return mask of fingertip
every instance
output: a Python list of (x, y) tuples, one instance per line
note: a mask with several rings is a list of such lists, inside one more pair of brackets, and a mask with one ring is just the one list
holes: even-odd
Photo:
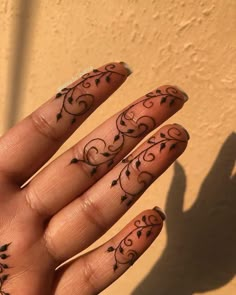
[(181, 125), (177, 123), (175, 123), (172, 125), (180, 127), (184, 132), (186, 136), (186, 137), (187, 142), (190, 138), (189, 132)]
[(178, 91), (182, 94), (183, 98), (184, 101), (187, 102), (189, 98), (189, 97), (185, 91), (180, 87), (175, 85), (174, 87), (178, 89)]
[(127, 76), (127, 77), (131, 75), (133, 71), (132, 70), (130, 66), (125, 62), (121, 61), (122, 62), (118, 62), (125, 68)]
[(159, 214), (163, 221), (167, 220), (166, 219), (166, 214), (160, 207), (156, 206), (152, 209), (155, 211)]

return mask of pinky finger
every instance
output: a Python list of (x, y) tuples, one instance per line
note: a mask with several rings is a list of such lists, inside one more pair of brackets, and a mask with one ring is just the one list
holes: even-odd
[[(57, 295), (71, 294), (93, 295), (98, 294), (125, 273), (128, 269), (147, 249), (157, 237), (161, 231), (165, 217), (164, 213), (157, 206), (153, 209), (144, 211), (131, 221), (123, 230), (110, 240), (98, 248), (80, 257), (76, 260), (70, 263), (65, 265), (57, 271), (57, 281), (54, 294)], [(74, 292), (78, 289), (78, 293)]]

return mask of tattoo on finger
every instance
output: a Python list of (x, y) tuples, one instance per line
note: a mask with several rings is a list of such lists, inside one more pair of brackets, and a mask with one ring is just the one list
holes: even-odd
[(116, 120), (116, 131), (111, 143), (106, 142), (103, 138), (96, 138), (91, 140), (84, 146), (82, 158), (73, 158), (70, 163), (72, 164), (83, 163), (91, 167), (91, 177), (95, 174), (100, 166), (104, 165), (108, 168), (112, 167), (115, 162), (115, 159), (122, 149), (127, 138), (141, 138), (156, 127), (156, 122), (154, 118), (148, 115), (138, 117), (140, 106), (149, 109), (153, 107), (157, 104), (163, 106), (167, 104), (170, 108), (174, 106), (176, 100), (183, 100), (183, 93), (175, 87), (169, 86), (164, 90), (158, 89), (145, 95), (143, 99), (130, 106), (121, 113), (118, 116)]
[[(105, 66), (104, 70), (95, 69), (91, 72), (84, 74), (79, 80), (76, 84), (70, 87), (63, 88), (61, 91), (56, 94), (55, 99), (62, 99), (62, 105), (60, 110), (56, 116), (57, 122), (63, 117), (64, 112), (72, 116), (71, 123), (72, 124), (76, 122), (76, 117), (84, 114), (89, 111), (93, 104), (95, 99), (94, 93), (88, 93), (87, 91), (93, 84), (99, 87), (103, 80), (106, 83), (110, 83), (113, 75), (125, 76), (115, 70), (116, 66), (115, 64), (109, 64)], [(81, 94), (81, 90), (79, 87), (85, 88), (86, 92), (85, 94)]]
[(0, 247), (0, 295), (10, 295), (10, 294), (2, 290), (3, 286), (4, 283), (7, 279), (9, 275), (5, 273), (8, 268), (9, 268), (7, 264), (2, 262), (9, 257), (6, 253), (10, 244), (9, 242), (9, 244), (5, 244), (1, 246)]
[(116, 271), (120, 266), (125, 265), (129, 266), (133, 265), (138, 258), (141, 254), (137, 249), (136, 245), (143, 239), (146, 242), (153, 234), (153, 228), (162, 226), (162, 222), (156, 215), (152, 214), (147, 215), (145, 214), (140, 218), (134, 221), (134, 228), (121, 240), (117, 246), (111, 246), (107, 248), (107, 252), (112, 252), (114, 256), (113, 270)]
[(121, 203), (126, 203), (127, 206), (130, 206), (135, 200), (139, 196), (140, 196), (155, 179), (155, 175), (147, 170), (147, 165), (144, 165), (144, 163), (152, 162), (159, 159), (163, 150), (168, 150), (169, 154), (176, 148), (178, 144), (186, 142), (183, 138), (182, 133), (180, 129), (175, 127), (171, 127), (165, 132), (160, 132), (158, 137), (153, 136), (147, 141), (148, 147), (144, 150), (143, 150), (134, 157), (131, 155), (121, 161), (126, 165), (121, 169), (121, 170), (117, 178), (111, 182), (111, 187), (119, 186), (122, 192), (120, 198)]

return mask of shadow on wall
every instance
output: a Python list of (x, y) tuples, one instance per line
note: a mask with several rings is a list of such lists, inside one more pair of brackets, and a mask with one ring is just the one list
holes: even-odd
[[(190, 295), (196, 292), (202, 293), (219, 288), (226, 284), (235, 276), (236, 268), (236, 174), (232, 175), (236, 158), (236, 134), (232, 133), (225, 141), (214, 164), (202, 185), (197, 199), (193, 206), (186, 212), (183, 211), (183, 204), (186, 185), (186, 177), (184, 170), (180, 164), (175, 164), (175, 171), (171, 186), (168, 194), (166, 207), (167, 219), (166, 223), (168, 240), (167, 245), (161, 257), (151, 271), (131, 295), (169, 295), (173, 294), (178, 295)], [(201, 163), (201, 159), (199, 159), (199, 166)]]

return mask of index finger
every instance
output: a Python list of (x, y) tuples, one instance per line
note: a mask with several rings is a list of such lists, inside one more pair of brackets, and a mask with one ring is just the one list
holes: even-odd
[(124, 62), (112, 62), (81, 76), (82, 77), (60, 91), (47, 102), (15, 126), (2, 137), (0, 141), (0, 170), (13, 181), (21, 185), (37, 171), (41, 166), (47, 162), (63, 143), (85, 120), (94, 110), (116, 90), (121, 86), (131, 72), (128, 67)]

